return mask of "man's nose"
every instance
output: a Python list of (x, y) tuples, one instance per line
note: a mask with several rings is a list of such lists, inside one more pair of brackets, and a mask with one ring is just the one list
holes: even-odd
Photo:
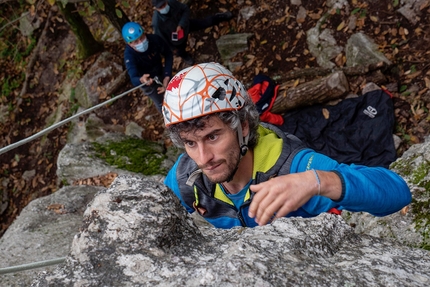
[(198, 152), (201, 164), (203, 165), (208, 163), (209, 162), (213, 159), (213, 153), (211, 148), (204, 144), (199, 144), (198, 147)]

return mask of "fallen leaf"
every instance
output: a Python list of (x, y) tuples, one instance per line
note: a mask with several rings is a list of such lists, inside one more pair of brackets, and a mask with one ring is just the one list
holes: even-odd
[(203, 41), (199, 41), (196, 43), (196, 47), (194, 48), (198, 49), (200, 46), (204, 45), (204, 42)]
[(329, 119), (330, 115), (329, 111), (325, 108), (323, 108), (322, 111), (323, 115), (325, 119)]
[(404, 216), (405, 215), (407, 214), (409, 210), (409, 206), (406, 206), (402, 208), (400, 212), (400, 214)]
[(342, 21), (337, 27), (337, 31), (341, 31), (345, 26), (345, 21)]
[(253, 64), (255, 58), (252, 58), (246, 62), (245, 66), (248, 68)]
[(64, 209), (65, 205), (64, 207), (64, 204), (60, 204), (56, 203), (57, 204), (52, 204), (48, 206), (47, 207), (48, 210), (60, 209)]
[(424, 79), (426, 87), (429, 88), (430, 88), (430, 79), (426, 77)]

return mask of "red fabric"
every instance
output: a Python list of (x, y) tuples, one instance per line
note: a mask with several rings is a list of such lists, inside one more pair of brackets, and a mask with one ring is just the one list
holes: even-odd
[[(284, 121), (283, 117), (282, 116), (278, 114), (274, 114), (270, 112), (271, 108), (272, 108), (276, 98), (278, 92), (279, 86), (280, 85), (276, 85), (275, 90), (275, 92), (272, 98), (268, 108), (260, 115), (260, 120), (264, 122), (266, 122), (277, 125), (282, 125)], [(248, 88), (248, 92), (253, 102), (256, 103), (260, 100), (261, 96), (267, 88), (270, 82), (264, 81), (262, 83), (258, 83), (254, 85), (249, 89)]]
[(342, 211), (335, 208), (331, 208), (328, 212), (329, 213), (337, 215), (341, 215)]

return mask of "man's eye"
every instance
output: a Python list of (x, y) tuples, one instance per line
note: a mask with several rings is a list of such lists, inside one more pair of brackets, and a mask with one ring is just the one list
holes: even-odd
[(184, 142), (185, 145), (189, 147), (193, 147), (195, 144), (195, 143), (191, 141), (188, 141)]
[(209, 140), (213, 141), (217, 139), (219, 137), (216, 135), (209, 135), (208, 138)]

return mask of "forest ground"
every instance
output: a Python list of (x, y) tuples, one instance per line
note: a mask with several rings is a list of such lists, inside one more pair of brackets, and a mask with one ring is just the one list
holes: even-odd
[[(60, 89), (61, 83), (72, 74), (83, 74), (96, 59), (97, 54), (84, 61), (77, 60), (75, 39), (62, 15), (43, 1), (33, 5), (23, 6), (16, 1), (0, 1), (1, 37), (12, 26), (14, 40), (11, 44), (15, 52), (11, 52), (7, 42), (0, 47), (2, 51), (0, 76), (2, 87), (0, 102), (0, 148), (37, 133), (52, 121), (52, 114), (59, 104), (62, 93)], [(391, 86), (395, 108), (396, 128), (393, 132), (403, 140), (398, 151), (399, 156), (412, 144), (422, 142), (430, 133), (430, 13), (428, 4), (422, 7), (422, 15), (417, 24), (412, 24), (396, 11), (395, 1), (362, 1), (352, 0), (349, 10), (333, 11), (323, 26), (333, 30), (338, 44), (344, 46), (351, 35), (360, 31), (373, 38), (385, 55), (393, 64), (385, 73), (387, 85)], [(306, 1), (307, 16), (303, 22), (297, 20), (298, 6), (288, 5), (282, 0), (246, 1), (218, 0), (192, 1), (190, 5), (193, 18), (199, 18), (218, 12), (231, 11), (236, 16), (231, 21), (192, 34), (189, 39), (191, 53), (197, 62), (221, 61), (215, 42), (220, 36), (230, 33), (254, 33), (249, 42), (249, 49), (232, 59), (244, 63), (234, 72), (235, 76), (249, 87), (255, 74), (263, 73), (273, 78), (282, 80), (282, 76), (293, 70), (318, 67), (315, 59), (307, 50), (306, 31), (315, 26), (322, 15), (329, 11), (323, 0)], [(0, 156), (0, 191), (7, 195), (7, 208), (1, 214), (0, 237), (29, 201), (54, 192), (63, 186), (56, 178), (56, 161), (59, 152), (67, 142), (68, 124), (46, 135)], [(140, 91), (136, 91), (108, 106), (95, 111), (96, 115), (104, 120), (106, 124), (125, 125), (133, 120), (146, 129), (141, 137), (154, 141), (165, 140), (163, 121), (153, 105)], [(125, 1), (120, 4), (131, 20), (139, 22), (151, 33), (150, 20), (153, 11), (149, 0), (141, 1)], [(16, 22), (8, 25), (28, 9), (40, 23), (40, 28), (36, 29), (32, 37), (20, 35)], [(108, 21), (96, 12), (85, 18), (95, 35), (100, 39)], [(119, 39), (115, 41), (103, 43), (106, 49), (122, 58), (124, 43)], [(71, 98), (60, 106), (65, 117), (76, 111), (76, 102)], [(256, 7), (256, 16), (246, 20), (239, 16), (239, 10), (246, 6)], [(351, 83), (352, 92), (358, 93), (367, 80), (363, 77), (357, 76)], [(354, 10), (359, 15), (356, 28), (352, 31), (345, 26)], [(174, 73), (186, 66), (177, 57), (174, 64)], [(344, 52), (336, 58), (336, 65), (344, 67)], [(133, 87), (128, 83), (114, 93), (119, 94)], [(24, 61), (16, 61), (19, 55)], [(310, 80), (303, 77), (300, 82)]]

